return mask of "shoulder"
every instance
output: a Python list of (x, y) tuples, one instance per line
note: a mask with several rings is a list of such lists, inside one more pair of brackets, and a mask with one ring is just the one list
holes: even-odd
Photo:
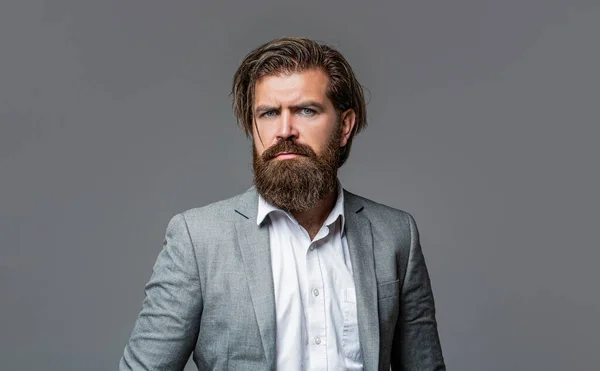
[(358, 212), (368, 218), (373, 226), (377, 226), (381, 228), (396, 230), (401, 230), (405, 228), (410, 229), (415, 225), (415, 221), (412, 215), (406, 210), (389, 206), (375, 201), (371, 199), (355, 194), (344, 189), (344, 196), (347, 200), (346, 203), (350, 208), (349, 212)]
[(406, 218), (412, 215), (409, 212), (403, 209), (392, 207), (362, 196), (358, 195), (347, 190), (344, 190), (344, 196), (347, 200), (347, 204), (351, 205), (350, 207), (354, 206), (355, 208), (360, 209), (360, 206), (364, 207), (361, 211), (369, 215), (373, 214), (374, 216), (398, 218)]
[(210, 203), (205, 205), (184, 210), (171, 218), (173, 219), (182, 218), (191, 230), (200, 226), (204, 226), (204, 230), (208, 226), (214, 225), (214, 226), (218, 225), (222, 226), (233, 222), (239, 218), (239, 215), (234, 211), (241, 201), (239, 200), (252, 190), (250, 189), (243, 193), (238, 194), (229, 198)]

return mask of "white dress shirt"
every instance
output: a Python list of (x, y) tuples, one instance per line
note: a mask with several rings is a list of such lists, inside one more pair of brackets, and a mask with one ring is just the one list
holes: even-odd
[(308, 232), (289, 213), (273, 206), (259, 196), (257, 224), (261, 224), (268, 215), (270, 220), (269, 227), (271, 259), (274, 284), (276, 313), (276, 354), (277, 370), (289, 371), (300, 370), (363, 370), (363, 365), (359, 342), (355, 289), (346, 237), (344, 231), (344, 204), (342, 187), (338, 180), (338, 197), (334, 207), (321, 228), (311, 242)]

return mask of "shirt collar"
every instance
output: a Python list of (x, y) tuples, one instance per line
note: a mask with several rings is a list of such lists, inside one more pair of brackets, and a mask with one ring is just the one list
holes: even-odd
[[(344, 214), (344, 200), (343, 189), (341, 183), (338, 178), (337, 183), (337, 200), (332, 210), (326, 219), (324, 225), (328, 226), (336, 222), (338, 218), (341, 218), (341, 227), (342, 235), (344, 232), (345, 219)], [(257, 225), (261, 224), (267, 216), (273, 212), (279, 212), (283, 213), (295, 223), (298, 223), (293, 216), (288, 212), (272, 205), (269, 203), (259, 194), (258, 201)]]

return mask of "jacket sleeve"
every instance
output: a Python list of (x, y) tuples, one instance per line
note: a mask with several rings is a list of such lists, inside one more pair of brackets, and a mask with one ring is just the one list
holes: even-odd
[(438, 334), (434, 300), (429, 276), (420, 244), (419, 233), (414, 218), (408, 213), (411, 237), (411, 241), (400, 298), (400, 315), (396, 326), (392, 348), (391, 362), (392, 370), (413, 371), (421, 371), (428, 370), (434, 371), (446, 370)]
[(145, 297), (130, 338), (124, 350), (124, 354), (119, 363), (119, 370), (183, 370), (192, 351), (197, 339), (203, 303), (196, 257), (184, 216), (178, 213), (169, 221), (162, 249), (155, 263), (151, 277), (145, 288)]

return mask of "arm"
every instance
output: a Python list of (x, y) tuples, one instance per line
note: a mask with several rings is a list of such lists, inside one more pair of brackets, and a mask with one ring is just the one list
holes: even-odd
[(184, 217), (180, 214), (173, 217), (168, 224), (162, 249), (153, 268), (153, 273), (145, 288), (145, 297), (131, 336), (119, 364), (119, 370), (183, 370), (197, 340), (202, 308), (202, 295), (194, 250)]
[(414, 219), (409, 213), (409, 221), (411, 236), (411, 244), (402, 287), (400, 301), (400, 315), (396, 326), (392, 348), (391, 364), (393, 370), (411, 371), (416, 370), (428, 370), (437, 371), (446, 370), (437, 329), (434, 300), (429, 276), (419, 241), (419, 233)]

